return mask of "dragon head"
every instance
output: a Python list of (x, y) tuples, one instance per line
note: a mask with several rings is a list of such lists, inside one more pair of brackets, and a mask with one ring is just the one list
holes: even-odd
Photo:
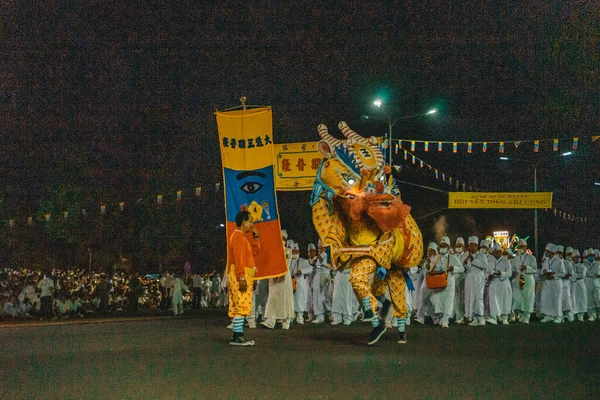
[(321, 198), (326, 198), (331, 211), (333, 202), (339, 204), (345, 214), (354, 221), (358, 221), (367, 216), (374, 220), (382, 231), (386, 231), (401, 226), (410, 211), (410, 207), (404, 204), (400, 199), (399, 192), (391, 176), (387, 181), (386, 174), (389, 170), (384, 161), (384, 147), (380, 145), (375, 137), (364, 138), (351, 129), (345, 122), (339, 122), (338, 127), (344, 136), (345, 140), (338, 139), (329, 134), (327, 127), (323, 124), (319, 125), (318, 130), (321, 140), (318, 145), (318, 149), (325, 156), (318, 169), (311, 199), (312, 206)]

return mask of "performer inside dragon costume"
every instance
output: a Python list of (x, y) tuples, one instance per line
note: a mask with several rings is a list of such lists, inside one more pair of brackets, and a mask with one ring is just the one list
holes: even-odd
[[(375, 137), (365, 138), (355, 132), (343, 121), (337, 125), (346, 139), (341, 141), (330, 135), (326, 126), (322, 124), (317, 128), (321, 139), (317, 147), (324, 157), (320, 164), (311, 197), (311, 202), (314, 225), (324, 246), (329, 249), (332, 266), (337, 269), (350, 269), (350, 283), (365, 312), (365, 320), (371, 319), (373, 329), (368, 344), (374, 344), (385, 332), (384, 324), (377, 317), (378, 298), (386, 309), (390, 304), (385, 298), (385, 288), (389, 286), (394, 314), (403, 325), (407, 312), (405, 294), (408, 276), (405, 270), (419, 264), (423, 254), (422, 235), (415, 221), (410, 214), (410, 207), (402, 202), (399, 190), (391, 173), (391, 167), (384, 162), (387, 149), (379, 144)], [(405, 337), (400, 332), (398, 343), (406, 343)]]

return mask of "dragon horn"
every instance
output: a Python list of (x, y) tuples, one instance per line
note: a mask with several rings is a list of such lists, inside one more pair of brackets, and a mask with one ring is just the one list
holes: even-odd
[(318, 129), (319, 137), (329, 145), (332, 150), (342, 144), (341, 140), (337, 139), (329, 134), (327, 126), (323, 124), (319, 124)]
[(351, 129), (344, 121), (341, 121), (338, 125), (338, 127), (342, 132), (344, 136), (352, 142), (358, 142), (366, 145), (370, 145), (369, 144), (368, 140), (364, 138)]

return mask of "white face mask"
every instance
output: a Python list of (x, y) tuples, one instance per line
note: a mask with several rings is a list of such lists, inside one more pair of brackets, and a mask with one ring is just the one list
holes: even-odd
[(447, 254), (448, 252), (448, 248), (440, 248), (440, 253), (443, 254)]
[(481, 251), (482, 253), (487, 255), (489, 251), (487, 248), (482, 248)]
[(519, 254), (521, 255), (525, 254), (525, 249), (519, 248), (518, 251)]
[(459, 254), (463, 253), (463, 247), (456, 247), (456, 253)]
[(510, 259), (508, 255), (504, 255), (502, 256), (506, 261), (510, 261), (508, 260)]
[(295, 260), (298, 259), (299, 259), (299, 254), (292, 254), (291, 258)]
[(569, 261), (572, 261), (572, 256), (568, 256), (565, 258)]

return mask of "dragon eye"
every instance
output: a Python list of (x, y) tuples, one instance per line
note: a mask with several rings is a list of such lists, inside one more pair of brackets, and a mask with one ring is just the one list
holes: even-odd
[(341, 173), (342, 177), (347, 183), (351, 185), (355, 183), (356, 182), (352, 175), (345, 173)]
[(255, 193), (263, 187), (263, 184), (262, 184), (255, 182), (248, 182), (243, 185), (242, 185), (240, 189), (245, 192), (249, 194), (251, 194)]

